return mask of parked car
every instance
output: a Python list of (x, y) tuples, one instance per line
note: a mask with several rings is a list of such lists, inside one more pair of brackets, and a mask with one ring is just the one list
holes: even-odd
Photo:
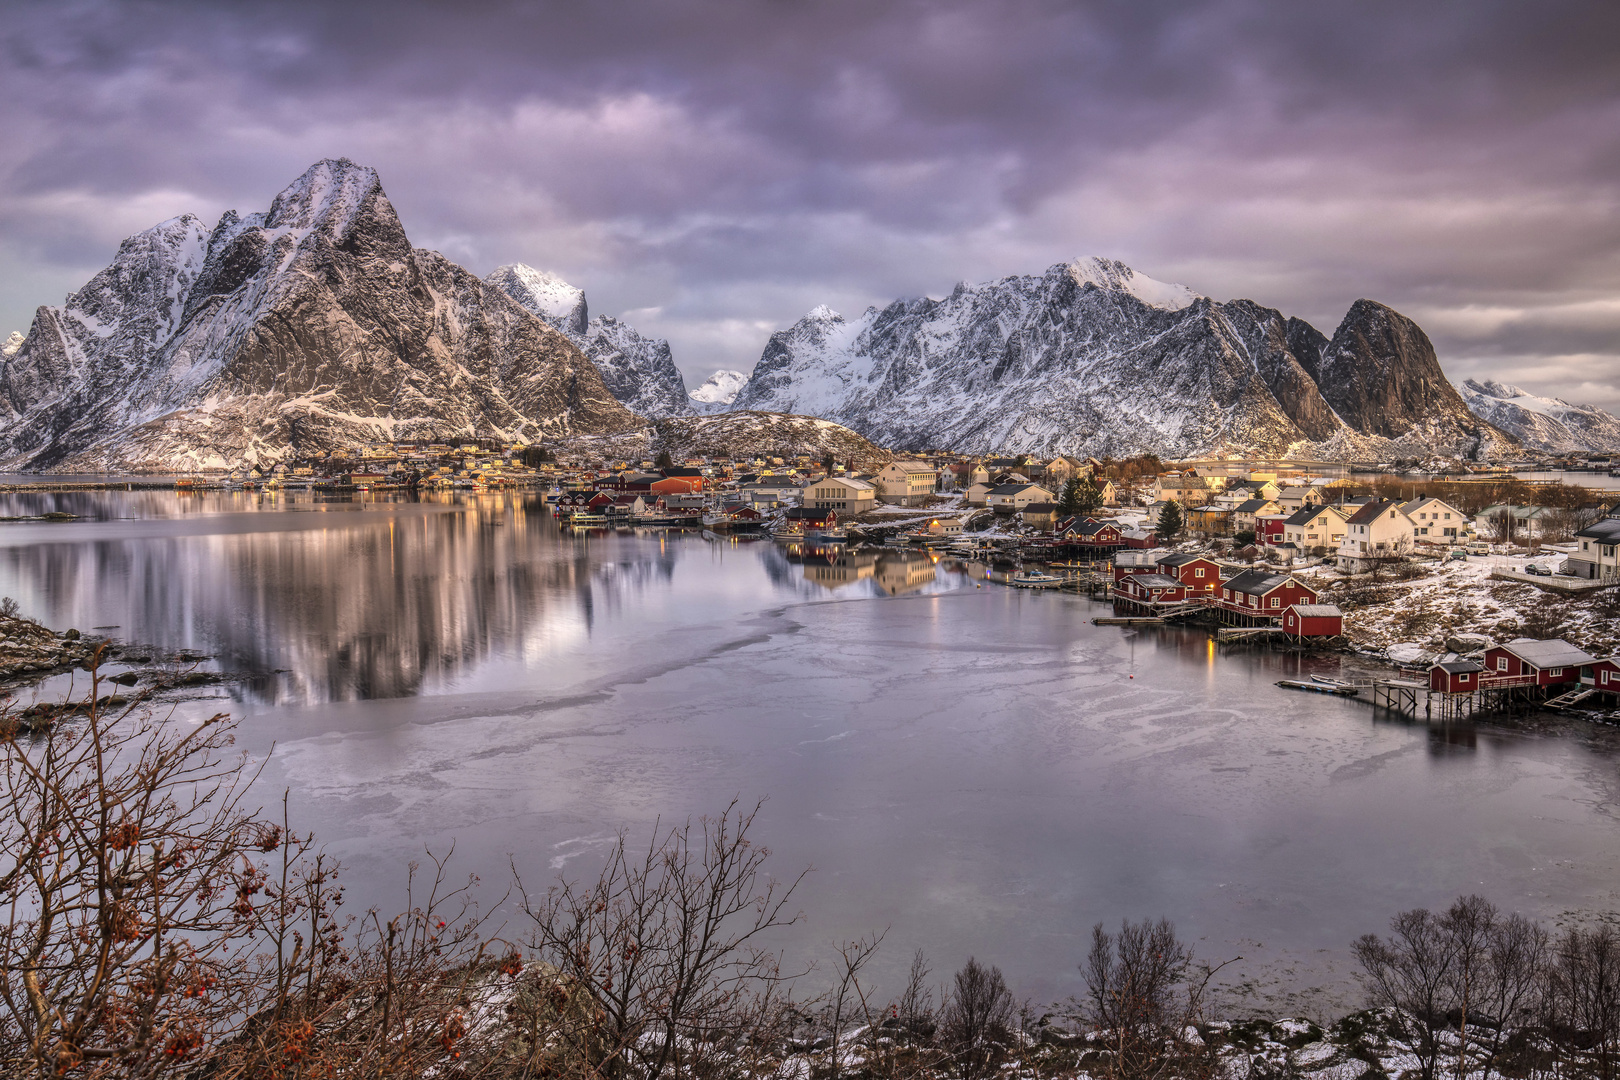
[(1471, 555), (1485, 555), (1489, 554), (1490, 546), (1487, 542), (1481, 541), (1471, 541), (1465, 545), (1465, 551)]
[(1525, 573), (1536, 576), (1553, 576), (1554, 570), (1550, 567), (1544, 564), (1534, 563), (1527, 563), (1525, 569)]

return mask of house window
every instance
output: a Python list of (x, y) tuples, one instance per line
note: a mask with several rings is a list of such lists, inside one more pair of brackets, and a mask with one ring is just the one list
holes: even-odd
[(1505, 657), (1499, 657), (1497, 660), (1497, 670), (1501, 672), (1506, 672), (1508, 669), (1508, 659)]
[(1195, 573), (1196, 578), (1202, 578), (1205, 576), (1205, 572), (1203, 568), (1196, 568)]
[(1458, 678), (1460, 682), (1465, 682), (1469, 681), (1470, 677), (1470, 673), (1460, 673)]
[(1554, 668), (1549, 670), (1549, 677), (1561, 677), (1563, 673), (1563, 668)]
[(1270, 606), (1274, 609), (1280, 607), (1280, 598), (1274, 597), (1270, 601)]

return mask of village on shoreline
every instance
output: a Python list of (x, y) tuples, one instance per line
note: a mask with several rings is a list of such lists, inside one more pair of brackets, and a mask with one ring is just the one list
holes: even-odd
[[(1170, 464), (1148, 455), (1128, 459), (940, 454), (838, 462), (833, 455), (704, 455), (633, 462), (489, 441), (458, 444), (390, 444), (223, 476), (92, 478), (6, 484), (10, 493), (165, 487), (184, 497), (220, 490), (342, 498), (536, 491), (566, 529), (585, 535), (604, 529), (695, 528), (716, 535), (776, 540), (811, 582), (832, 589), (869, 577), (891, 595), (923, 587), (946, 560), (985, 580), (1013, 587), (1081, 591), (1114, 607), (1104, 624), (1201, 626), (1220, 642), (1352, 653), (1394, 668), (1392, 678), (1305, 681), (1297, 689), (1362, 697), (1403, 713), (1447, 718), (1546, 705), (1606, 719), (1620, 700), (1620, 494), (1566, 482), (1524, 481), (1505, 469), (1437, 463), (1316, 470), (1311, 463), (1217, 460)], [(11, 655), (0, 641), (0, 671), (13, 678), (50, 672), (52, 657)], [(1549, 461), (1577, 478), (1609, 472), (1607, 458)], [(30, 519), (73, 520), (55, 509)], [(61, 663), (83, 662), (64, 648)]]

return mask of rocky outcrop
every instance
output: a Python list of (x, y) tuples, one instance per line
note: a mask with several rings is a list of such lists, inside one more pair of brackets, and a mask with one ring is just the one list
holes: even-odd
[(1357, 433), (1397, 440), (1421, 424), (1443, 420), (1465, 432), (1481, 428), (1443, 372), (1430, 341), (1418, 325), (1387, 306), (1362, 298), (1352, 305), (1329, 343), (1324, 347), (1316, 378), (1324, 397), (1341, 419)]
[(1596, 452), (1620, 452), (1620, 418), (1592, 405), (1575, 405), (1562, 400), (1533, 395), (1518, 387), (1489, 380), (1481, 382), (1470, 379), (1460, 385), (1462, 400), (1474, 415), (1520, 440), (1526, 448), (1549, 453)]
[(697, 410), (688, 396), (683, 377), (674, 363), (667, 340), (646, 338), (630, 326), (610, 317), (589, 318), (585, 292), (553, 276), (519, 263), (497, 268), (485, 282), (503, 290), (524, 308), (540, 316), (563, 333), (590, 358), (617, 401), (638, 414), (652, 419), (690, 414)]
[(112, 264), (59, 308), (41, 308), (23, 346), (0, 369), (0, 455), (11, 468), (218, 469), (391, 438), (489, 436), (527, 440), (638, 427), (641, 422), (610, 395), (593, 365), (568, 338), (509, 297), (436, 253), (412, 248), (375, 172), (346, 160), (319, 162), (277, 196), (268, 211), (241, 217), (229, 211), (211, 232), (192, 216), (174, 219), (126, 241)]
[(1180, 286), (1154, 281), (1113, 260), (1085, 259), (1052, 267), (1044, 274), (959, 286), (945, 299), (900, 300), (850, 320), (822, 306), (771, 339), (732, 407), (807, 413), (838, 421), (881, 443), (907, 448), (1192, 456), (1228, 450), (1277, 454), (1315, 450), (1346, 456), (1395, 453), (1475, 454), (1495, 434), (1469, 414), (1445, 380), (1420, 329), (1381, 305), (1359, 302), (1331, 342), (1307, 323), (1245, 299), (1220, 304)]

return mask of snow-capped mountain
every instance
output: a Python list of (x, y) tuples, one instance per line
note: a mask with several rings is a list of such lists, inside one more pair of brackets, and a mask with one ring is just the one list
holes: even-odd
[(1518, 387), (1490, 380), (1481, 382), (1469, 378), (1459, 387), (1466, 405), (1476, 415), (1516, 437), (1528, 448), (1554, 453), (1586, 451), (1620, 452), (1620, 418), (1594, 406), (1572, 404), (1559, 399), (1533, 395)]
[(610, 317), (589, 318), (585, 292), (554, 276), (521, 264), (498, 267), (485, 280), (568, 336), (595, 364), (608, 388), (619, 402), (638, 414), (654, 419), (696, 412), (687, 394), (686, 386), (666, 340), (646, 338), (631, 327)]
[(1379, 303), (1357, 301), (1331, 340), (1304, 322), (1243, 299), (1220, 304), (1181, 286), (1158, 282), (1117, 261), (1093, 258), (1052, 266), (1044, 275), (1016, 276), (978, 285), (961, 284), (944, 300), (900, 300), (850, 320), (822, 305), (773, 338), (731, 407), (812, 414), (840, 422), (880, 443), (911, 449), (934, 447), (1122, 455), (1146, 451), (1179, 458), (1228, 449), (1281, 453), (1310, 447), (1342, 457), (1401, 452), (1472, 454), (1509, 441), (1470, 413), (1441, 371), (1429, 341), (1415, 324)]
[(488, 435), (527, 439), (639, 427), (640, 421), (609, 394), (594, 366), (564, 335), (438, 253), (412, 248), (375, 172), (344, 159), (318, 162), (275, 198), (268, 210), (243, 217), (228, 211), (211, 231), (192, 215), (175, 218), (125, 241), (113, 263), (59, 307), (41, 307), (23, 345), (0, 366), (0, 458), (9, 467), (173, 469), (228, 466), (395, 437)]
[(718, 411), (730, 406), (738, 393), (749, 377), (746, 373), (723, 369), (715, 372), (696, 389), (691, 392), (690, 396), (694, 401)]
[(20, 331), (12, 331), (5, 341), (0, 344), (0, 358), (8, 359), (19, 351), (26, 339)]

